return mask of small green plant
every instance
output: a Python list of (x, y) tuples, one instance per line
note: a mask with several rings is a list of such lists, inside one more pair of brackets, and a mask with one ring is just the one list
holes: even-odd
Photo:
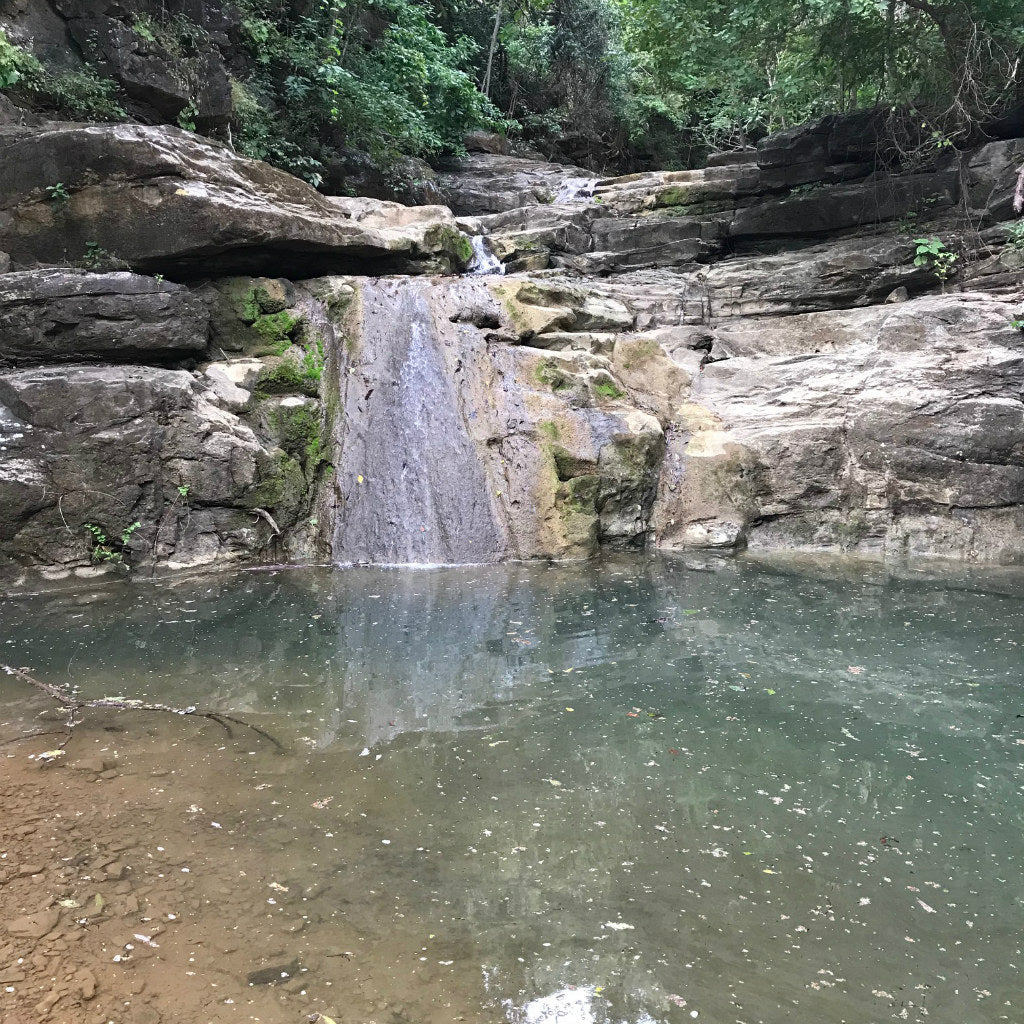
[(938, 238), (917, 238), (913, 240), (915, 247), (914, 265), (930, 268), (935, 274), (939, 281), (944, 283), (954, 272), (959, 256), (948, 249), (943, 241)]
[(179, 112), (176, 119), (179, 127), (185, 131), (196, 132), (197, 128), (197, 118), (199, 114), (199, 109), (193, 100), (189, 100), (185, 107)]
[(67, 202), (70, 198), (70, 194), (66, 186), (62, 181), (46, 187), (45, 190), (50, 200), (55, 203), (62, 204)]
[(539, 383), (547, 386), (556, 392), (570, 389), (573, 385), (571, 377), (561, 369), (554, 359), (549, 358), (541, 361), (534, 371), (534, 376)]
[(84, 528), (91, 534), (92, 546), (90, 556), (92, 561), (100, 563), (125, 563), (125, 552), (133, 534), (142, 526), (138, 520), (124, 528), (117, 539), (110, 540), (103, 528), (93, 523), (84, 523)]
[(1006, 248), (1024, 252), (1024, 218), (1015, 222), (1008, 230)]
[(325, 351), (323, 339), (317, 336), (309, 347), (305, 348), (302, 359), (302, 367), (303, 373), (307, 380), (319, 382), (322, 378), (325, 361)]
[(1011, 321), (1010, 326), (1015, 329), (1019, 331), (1024, 332), (1024, 315)]
[(187, 499), (189, 494), (190, 489), (189, 485), (183, 485), (178, 485), (176, 489), (179, 495), (183, 499)]
[(119, 269), (126, 269), (126, 263), (94, 241), (90, 241), (85, 243), (85, 251), (79, 262), (83, 268), (95, 271)]
[(151, 43), (156, 43), (159, 30), (159, 26), (150, 15), (136, 15), (132, 27), (135, 33), (144, 40)]

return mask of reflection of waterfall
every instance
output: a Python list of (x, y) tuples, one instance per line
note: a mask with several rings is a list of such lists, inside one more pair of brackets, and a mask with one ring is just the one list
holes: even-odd
[(567, 178), (561, 183), (555, 195), (554, 202), (560, 204), (575, 202), (589, 202), (593, 197), (599, 179)]
[(480, 235), (470, 236), (470, 243), (472, 247), (474, 258), (470, 265), (470, 273), (474, 275), (483, 275), (494, 274), (503, 275), (505, 271), (504, 265), (490, 249), (484, 236)]
[[(445, 358), (446, 345), (430, 308), (430, 284), (406, 278), (363, 282), (361, 349), (357, 367), (351, 367), (342, 380), (341, 426), (342, 454), (337, 472), (339, 505), (334, 534), (334, 561), (409, 564), (494, 562), (504, 554), (504, 541), (479, 453), (467, 432), (458, 391)], [(445, 318), (441, 328), (454, 330)]]

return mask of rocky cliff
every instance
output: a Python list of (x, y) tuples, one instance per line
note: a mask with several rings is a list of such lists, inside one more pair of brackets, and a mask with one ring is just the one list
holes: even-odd
[(1024, 140), (997, 141), (915, 172), (876, 168), (869, 120), (829, 119), (714, 160), (707, 169), (594, 180), (581, 170), (480, 151), (438, 177), (448, 208), (325, 196), (288, 175), (193, 134), (165, 127), (52, 124), (0, 128), (0, 514), (0, 571), (8, 581), (113, 571), (298, 560), (415, 562), (588, 557), (601, 546), (842, 550), (889, 556), (929, 554), (1002, 562), (1024, 560), (1024, 332), (1024, 242), (1011, 206)]

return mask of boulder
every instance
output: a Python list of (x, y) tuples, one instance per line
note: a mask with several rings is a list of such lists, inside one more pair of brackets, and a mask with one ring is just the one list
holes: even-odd
[[(192, 134), (167, 127), (56, 124), (45, 128), (0, 128), (0, 177), (6, 184), (0, 203), (0, 249), (9, 252), (15, 265), (58, 264), (84, 260), (93, 267), (116, 263), (136, 270), (185, 277), (271, 272), (277, 276), (303, 277), (316, 272), (408, 270), (413, 272), (464, 266), (471, 254), (449, 211), (441, 207), (409, 208), (376, 200), (327, 197), (293, 176)], [(60, 182), (69, 197), (52, 199), (43, 186)]]
[(971, 208), (981, 214), (987, 222), (1008, 220), (1018, 215), (1013, 208), (1013, 198), (1018, 176), (1024, 164), (1024, 138), (989, 143), (972, 154), (967, 164), (965, 175), (965, 192)]
[(100, 361), (162, 363), (205, 352), (210, 320), (205, 307), (180, 285), (124, 272), (100, 273), (50, 268), (0, 275), (0, 364)]
[(509, 151), (509, 144), (507, 138), (496, 133), (479, 130), (467, 134), (464, 141), (466, 151), (470, 153), (485, 153), (499, 155), (507, 155)]
[(199, 23), (192, 20), (195, 29), (185, 35), (185, 22), (167, 17), (158, 4), (135, 4), (135, 21), (122, 20), (109, 14), (103, 8), (117, 7), (82, 0), (57, 0), (57, 8), (67, 19), (68, 30), (74, 42), (100, 72), (118, 82), (133, 107), (148, 120), (173, 123), (185, 112), (204, 131), (226, 128), (232, 114), (231, 86), (223, 56)]
[(1024, 376), (1024, 335), (1010, 326), (1017, 307), (984, 294), (926, 296), (894, 305), (727, 323), (711, 331), (717, 360), (704, 364), (678, 417), (680, 430), (669, 434), (669, 456), (654, 516), (662, 545), (686, 547), (713, 525), (740, 524), (734, 539), (759, 548), (813, 549), (838, 548), (876, 554), (941, 553), (970, 560), (1021, 561), (1024, 554), (1024, 413), (1018, 396)]
[(567, 181), (593, 179), (593, 173), (583, 168), (481, 151), (477, 151), (441, 169), (436, 183), (447, 204), (459, 215), (476, 215), (496, 213), (528, 206), (552, 204)]
[[(78, 364), (0, 372), (0, 544), (9, 572), (17, 565), (69, 571), (117, 563), (191, 565), (250, 558), (271, 540), (268, 524), (250, 513), (255, 506), (268, 508), (286, 524), (296, 502), (288, 500), (288, 488), (305, 487), (283, 452), (258, 437), (238, 416), (212, 402), (190, 372), (158, 368)], [(84, 525), (97, 526), (105, 538), (101, 543)]]

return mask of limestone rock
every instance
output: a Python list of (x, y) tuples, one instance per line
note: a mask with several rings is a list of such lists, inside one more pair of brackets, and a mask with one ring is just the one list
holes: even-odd
[[(23, 565), (89, 567), (92, 544), (83, 523), (99, 525), (112, 552), (139, 565), (151, 561), (199, 564), (250, 556), (268, 534), (247, 512), (255, 505), (270, 507), (284, 496), (290, 467), (238, 417), (208, 401), (188, 372), (153, 368), (74, 365), (64, 368), (27, 369), (0, 374), (0, 546), (7, 558)], [(136, 520), (141, 524), (121, 550), (120, 535)], [(184, 486), (188, 502), (179, 493)]]
[[(0, 128), (0, 177), (6, 184), (0, 203), (0, 248), (10, 252), (15, 265), (60, 263), (88, 256), (94, 262), (114, 259), (137, 270), (192, 277), (268, 271), (292, 277), (321, 272), (440, 268), (466, 264), (468, 244), (458, 231), (450, 211), (442, 207), (409, 208), (375, 200), (323, 196), (306, 183), (268, 165), (240, 157), (231, 150), (177, 129), (136, 125), (53, 125), (41, 128)], [(43, 193), (43, 181), (61, 181), (71, 196), (56, 204)]]
[(838, 548), (879, 554), (942, 553), (969, 559), (1012, 561), (1024, 556), (1024, 413), (1018, 396), (1024, 373), (1024, 336), (1009, 326), (1016, 307), (983, 294), (922, 297), (898, 304), (763, 320), (740, 320), (713, 330), (715, 347), (723, 358), (703, 366), (673, 433), (655, 516), (662, 545), (685, 547), (717, 530), (753, 547), (800, 549)]
[(457, 215), (489, 214), (539, 204), (552, 204), (566, 179), (593, 179), (593, 173), (581, 168), (505, 155), (479, 149), (444, 169), (438, 176), (437, 185), (446, 202)]
[(209, 328), (207, 310), (186, 289), (172, 283), (123, 272), (93, 274), (77, 270), (58, 269), (29, 271), (0, 275), (0, 363), (79, 362), (91, 360), (161, 362), (205, 351)]

